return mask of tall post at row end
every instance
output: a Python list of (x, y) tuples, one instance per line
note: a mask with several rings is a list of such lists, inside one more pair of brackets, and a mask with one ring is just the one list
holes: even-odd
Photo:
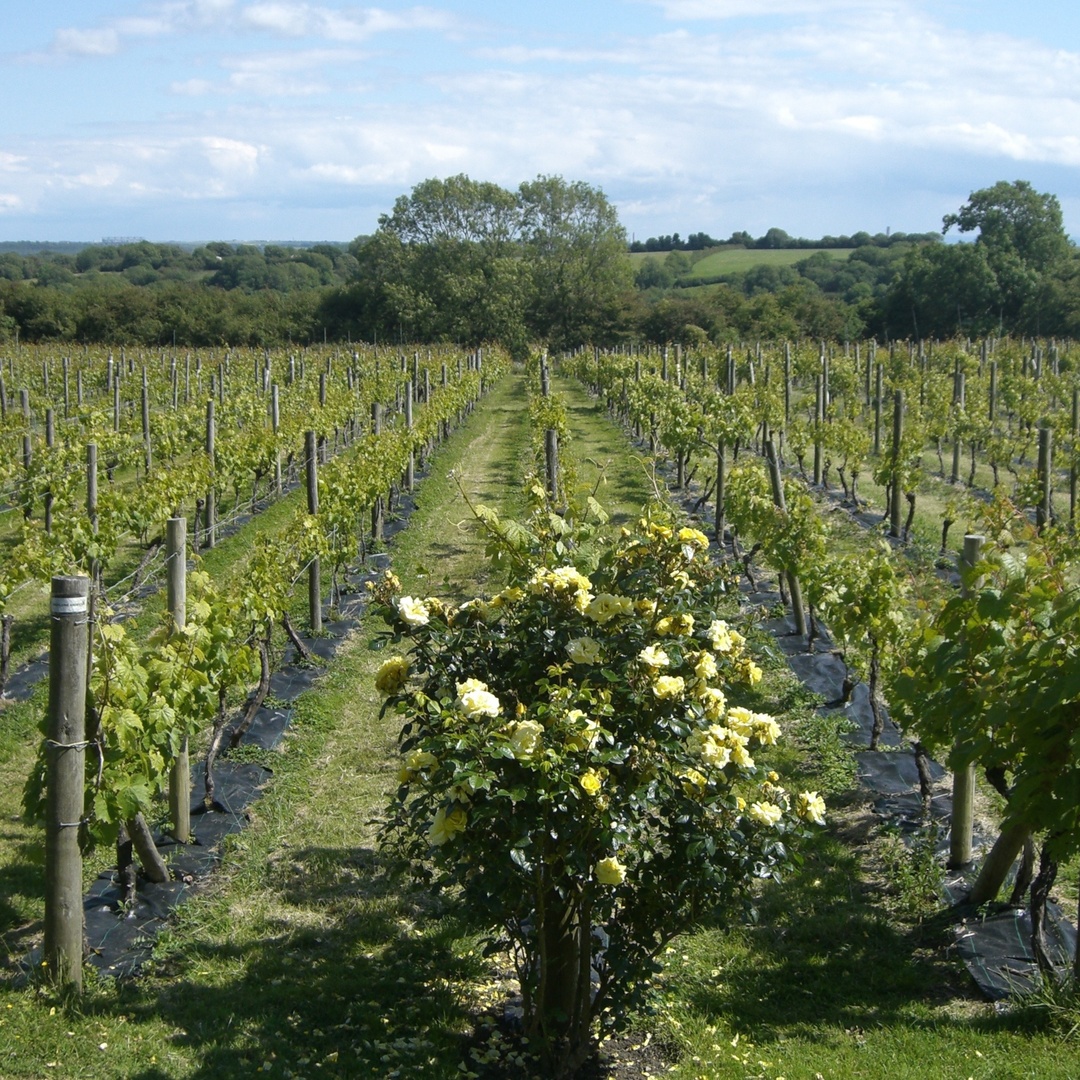
[[(950, 869), (957, 869), (970, 863), (972, 858), (975, 777), (975, 766), (973, 762), (959, 767), (953, 774), (952, 812), (950, 830), (950, 852), (948, 864)], [(966, 597), (979, 588), (979, 583), (970, 580), (970, 570), (979, 562), (984, 536), (970, 534), (965, 536), (961, 559), (962, 569), (965, 573), (963, 592)]]
[[(315, 431), (306, 431), (305, 436), (305, 473), (308, 513), (313, 516), (317, 515), (319, 506), (318, 489), (318, 445)], [(321, 633), (323, 628), (322, 618), (321, 569), (319, 555), (314, 555), (308, 568), (309, 618), (312, 635)]]
[[(173, 633), (181, 631), (186, 624), (186, 597), (187, 521), (184, 517), (168, 518), (166, 529), (167, 554), (166, 559), (168, 613)], [(188, 843), (191, 837), (190, 826), (190, 769), (188, 737), (185, 731), (179, 751), (170, 769), (169, 788), (170, 815), (173, 826), (173, 834), (178, 843)]]
[(52, 578), (48, 716), (46, 746), (46, 802), (44, 955), (47, 972), (53, 983), (81, 992), (83, 932), (82, 860), (78, 835), (83, 812), (87, 676), (89, 579), (83, 576), (60, 576)]

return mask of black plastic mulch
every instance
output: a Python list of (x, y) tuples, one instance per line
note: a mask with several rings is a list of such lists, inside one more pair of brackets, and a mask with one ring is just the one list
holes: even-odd
[[(929, 805), (924, 808), (920, 779), (913, 748), (889, 717), (887, 708), (883, 703), (884, 724), (878, 750), (855, 750), (859, 787), (870, 795), (874, 813), (896, 828), (908, 843), (925, 833), (927, 809), (935, 830), (935, 850), (944, 862), (948, 855), (952, 803), (947, 771), (937, 762), (929, 762), (931, 785)], [(990, 1002), (1031, 992), (1040, 981), (1031, 941), (1031, 919), (1026, 909), (1009, 909), (966, 920), (954, 928), (957, 951), (983, 996)], [(854, 747), (869, 747), (874, 721), (867, 684), (857, 682), (848, 702), (842, 702), (847, 667), (833, 649), (827, 629), (821, 627), (812, 652), (807, 650), (806, 639), (795, 635), (791, 618), (765, 621), (764, 625), (802, 683), (825, 700), (818, 712), (843, 715), (853, 726), (844, 739)], [(1047, 905), (1047, 954), (1062, 974), (1071, 970), (1078, 933), (1057, 905)], [(947, 902), (962, 907), (974, 881), (973, 867), (946, 875), (944, 891)], [(747, 606), (772, 608), (779, 597), (764, 580), (759, 590), (743, 589)], [(977, 828), (973, 839), (977, 850), (988, 851), (993, 839)]]

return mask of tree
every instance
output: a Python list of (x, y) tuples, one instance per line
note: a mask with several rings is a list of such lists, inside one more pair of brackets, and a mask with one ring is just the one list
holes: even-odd
[(998, 279), (988, 260), (986, 248), (977, 244), (923, 245), (908, 252), (899, 273), (889, 288), (883, 304), (885, 328), (890, 336), (945, 337), (958, 333), (984, 333), (997, 328), (1001, 318), (1002, 295)]
[(1063, 227), (1062, 211), (1057, 196), (1036, 192), (1027, 181), (999, 182), (991, 187), (975, 191), (957, 213), (943, 217), (943, 234), (955, 225), (961, 233), (979, 230), (976, 245), (985, 251), (987, 262), (997, 281), (999, 318), (1010, 321), (1019, 328), (1039, 331), (1043, 280), (1066, 260), (1071, 246)]
[(364, 308), (365, 320), (376, 334), (434, 340), (452, 340), (471, 345), (499, 339), (512, 348), (522, 347), (527, 337), (524, 322), (527, 270), (520, 261), (517, 243), (520, 214), (514, 194), (492, 183), (474, 181), (463, 174), (443, 180), (430, 178), (415, 186), (410, 195), (397, 198), (392, 213), (380, 216), (377, 234), (365, 242), (355, 242), (350, 251), (359, 262), (352, 296)]
[(518, 194), (521, 217), (522, 252), (531, 272), (530, 327), (534, 335), (547, 339), (553, 348), (566, 348), (607, 337), (622, 294), (632, 286), (632, 274), (626, 255), (626, 235), (615, 210), (601, 190), (581, 181), (568, 182), (559, 176), (538, 176), (535, 180), (521, 184)]
[(955, 225), (960, 232), (980, 231), (976, 242), (986, 246), (992, 265), (1011, 256), (1039, 272), (1046, 271), (1068, 254), (1070, 243), (1064, 231), (1061, 207), (1056, 195), (1037, 193), (1027, 181), (999, 182), (991, 187), (972, 192), (967, 203), (956, 213), (943, 217), (943, 234)]

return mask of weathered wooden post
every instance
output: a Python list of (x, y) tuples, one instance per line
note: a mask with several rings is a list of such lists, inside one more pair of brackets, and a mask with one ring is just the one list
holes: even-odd
[(46, 745), (46, 790), (44, 958), (51, 982), (82, 992), (83, 916), (82, 861), (78, 835), (84, 806), (85, 719), (87, 702), (88, 603), (89, 581), (85, 576), (59, 576), (52, 579), (50, 610), (51, 619), (48, 715)]
[(1036, 510), (1036, 526), (1041, 531), (1052, 523), (1052, 429), (1048, 426), (1042, 426), (1038, 433), (1038, 472), (1040, 500)]
[[(414, 428), (413, 403), (414, 383), (409, 379), (405, 384), (404, 405), (406, 428), (411, 433)], [(413, 447), (410, 443), (405, 476), (405, 489), (410, 492), (414, 489), (415, 478), (415, 453)], [(418, 359), (418, 354), (414, 354), (414, 370)]]
[(204, 547), (213, 548), (216, 541), (216, 507), (215, 484), (215, 444), (216, 440), (215, 403), (212, 397), (207, 400), (205, 449), (210, 468), (210, 482), (206, 493), (204, 507)]
[[(271, 419), (272, 431), (275, 436), (279, 435), (280, 420), (279, 387), (277, 383), (273, 383), (271, 389)], [(279, 497), (282, 492), (282, 479), (281, 456), (280, 447), (275, 452), (275, 492)]]
[[(313, 516), (317, 515), (319, 506), (318, 491), (318, 453), (316, 435), (314, 431), (306, 431), (305, 436), (305, 481), (307, 497), (308, 513)], [(312, 634), (322, 633), (321, 567), (319, 555), (312, 558), (308, 571), (309, 620)]]
[[(168, 613), (173, 634), (182, 631), (186, 623), (186, 590), (187, 526), (186, 517), (168, 518), (166, 529), (166, 560)], [(178, 753), (170, 769), (169, 786), (170, 815), (173, 826), (173, 835), (177, 842), (187, 844), (190, 840), (190, 770), (188, 737), (185, 733)]]
[(894, 403), (891, 486), (890, 491), (890, 524), (889, 535), (895, 538), (900, 538), (902, 533), (902, 501), (903, 495), (901, 481), (901, 448), (903, 433), (904, 393), (902, 388), (897, 388), (894, 392)]
[[(381, 542), (383, 535), (385, 511), (383, 498), (381, 494), (376, 496), (372, 509), (372, 539), (377, 542)], [(372, 433), (377, 437), (382, 435), (383, 407), (380, 402), (373, 402), (371, 408)]]
[[(970, 863), (972, 858), (972, 841), (974, 810), (975, 765), (973, 761), (953, 772), (952, 811), (950, 833), (950, 854), (948, 863), (949, 869), (957, 869)], [(962, 570), (969, 572), (979, 562), (984, 536), (969, 534), (964, 537), (963, 551), (961, 556)], [(971, 580), (969, 576), (965, 576), (963, 588), (964, 596), (979, 588), (979, 583)]]
[[(769, 472), (774, 505), (786, 515), (786, 503), (775, 445), (771, 434), (765, 442), (766, 458)], [(800, 583), (795, 571), (789, 568), (785, 572), (792, 608), (792, 612), (796, 633), (804, 638), (807, 633), (807, 624)]]

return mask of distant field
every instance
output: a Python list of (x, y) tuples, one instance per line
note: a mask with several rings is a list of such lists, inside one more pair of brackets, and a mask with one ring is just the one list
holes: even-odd
[[(697, 260), (689, 277), (711, 277), (723, 274), (744, 271), (758, 265), (789, 266), (822, 250), (837, 260), (846, 260), (854, 249), (773, 249), (763, 250), (732, 247), (714, 251)], [(635, 252), (628, 255), (635, 270), (645, 258), (652, 256), (663, 260), (667, 252)], [(688, 252), (692, 259), (696, 257), (697, 252)]]

